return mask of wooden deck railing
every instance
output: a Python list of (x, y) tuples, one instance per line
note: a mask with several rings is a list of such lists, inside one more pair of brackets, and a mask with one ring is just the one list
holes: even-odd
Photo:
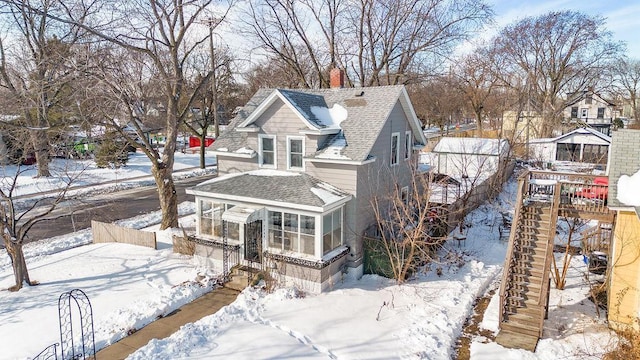
[(608, 223), (604, 223), (598, 222), (598, 224), (586, 230), (581, 233), (582, 237), (582, 243), (583, 251), (588, 254), (594, 251), (604, 252), (608, 254), (612, 236), (612, 224)]
[(572, 173), (565, 173), (546, 171), (528, 171), (527, 177), (529, 186), (526, 190), (525, 199), (536, 201), (553, 201), (554, 197), (556, 191), (560, 191), (558, 208), (560, 212), (565, 211), (572, 211), (607, 214), (611, 213), (607, 206), (608, 188), (608, 184), (604, 181), (607, 177), (584, 174)]

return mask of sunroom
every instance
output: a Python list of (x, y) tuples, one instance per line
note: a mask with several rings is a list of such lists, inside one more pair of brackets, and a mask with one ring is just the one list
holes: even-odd
[(339, 272), (339, 265), (348, 252), (345, 241), (346, 204), (352, 199), (351, 195), (306, 174), (267, 170), (259, 170), (223, 176), (188, 189), (187, 193), (196, 195), (196, 238), (198, 243), (195, 256), (202, 264), (224, 273), (236, 265), (275, 272), (281, 279), (298, 282), (303, 281), (314, 291), (322, 291), (323, 285)]

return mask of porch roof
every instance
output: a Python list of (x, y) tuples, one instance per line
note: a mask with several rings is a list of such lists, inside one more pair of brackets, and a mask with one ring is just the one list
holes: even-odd
[(252, 204), (286, 206), (316, 211), (322, 211), (345, 202), (351, 198), (350, 194), (316, 178), (304, 173), (269, 170), (256, 170), (242, 173), (225, 175), (200, 184), (188, 189), (186, 193), (199, 196), (239, 201)]

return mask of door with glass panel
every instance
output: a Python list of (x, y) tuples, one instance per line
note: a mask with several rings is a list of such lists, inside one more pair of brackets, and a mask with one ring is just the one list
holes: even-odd
[(262, 241), (262, 220), (258, 220), (252, 222), (245, 225), (245, 259), (247, 261), (261, 263)]

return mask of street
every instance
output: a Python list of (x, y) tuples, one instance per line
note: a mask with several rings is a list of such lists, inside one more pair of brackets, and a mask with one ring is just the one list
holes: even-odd
[[(117, 192), (68, 201), (58, 207), (50, 216), (51, 220), (46, 220), (38, 223), (29, 230), (26, 242), (34, 241), (57, 236), (91, 227), (91, 220), (99, 221), (108, 223), (137, 216), (142, 214), (160, 210), (157, 188), (153, 186), (145, 186)], [(185, 194), (185, 189), (217, 176), (213, 174), (202, 176), (176, 181), (176, 189), (178, 196), (178, 204), (187, 201), (193, 201), (193, 196)]]

